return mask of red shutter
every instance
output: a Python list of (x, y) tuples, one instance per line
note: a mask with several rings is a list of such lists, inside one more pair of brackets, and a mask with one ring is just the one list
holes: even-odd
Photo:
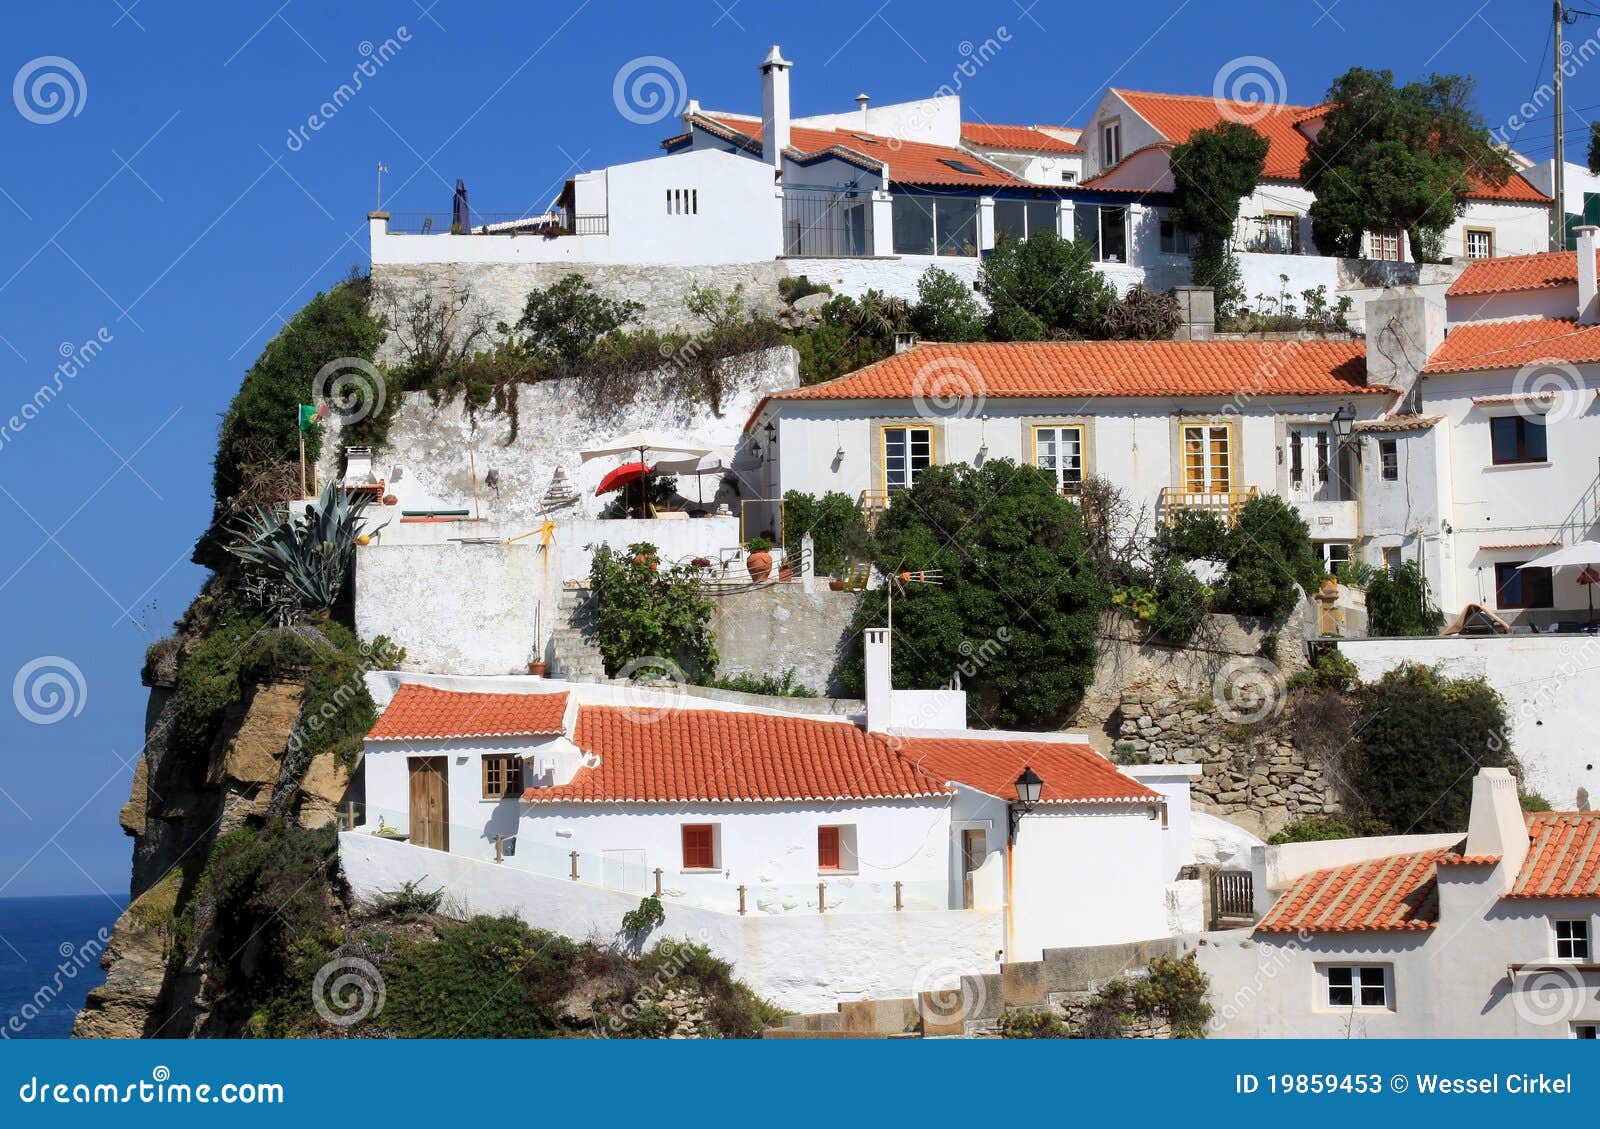
[(840, 847), (839, 828), (835, 826), (818, 827), (818, 870), (840, 870)]
[(683, 865), (684, 869), (713, 869), (715, 865), (713, 842), (713, 829), (711, 825), (682, 825)]

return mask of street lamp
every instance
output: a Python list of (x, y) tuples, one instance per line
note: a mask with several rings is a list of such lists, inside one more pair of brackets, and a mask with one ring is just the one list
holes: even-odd
[(1040, 800), (1044, 781), (1026, 764), (1014, 783), (1017, 799), (1015, 803), (1009, 806), (1010, 820), (1010, 839), (1014, 841), (1021, 816), (1031, 809)]
[(1347, 439), (1351, 436), (1356, 416), (1356, 410), (1353, 404), (1348, 402), (1333, 413), (1332, 421), (1337, 437), (1342, 441)]

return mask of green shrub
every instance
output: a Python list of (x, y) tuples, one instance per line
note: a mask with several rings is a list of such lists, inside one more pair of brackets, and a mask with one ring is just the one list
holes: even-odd
[(443, 900), (443, 888), (430, 891), (422, 889), (418, 881), (407, 881), (394, 890), (380, 892), (373, 902), (373, 911), (382, 916), (402, 918), (431, 915), (438, 912)]
[(1324, 570), (1309, 537), (1308, 525), (1291, 505), (1275, 495), (1259, 495), (1243, 505), (1231, 537), (1227, 579), (1220, 606), (1226, 612), (1281, 620), (1297, 607), (1305, 592), (1316, 592)]
[(1151, 961), (1146, 979), (1136, 983), (1132, 990), (1135, 1012), (1164, 1018), (1170, 1023), (1174, 1038), (1190, 1039), (1205, 1038), (1207, 1025), (1215, 1010), (1205, 999), (1210, 979), (1199, 967), (1195, 952), (1181, 958), (1161, 956)]
[(783, 277), (778, 280), (777, 289), (781, 299), (791, 305), (801, 298), (818, 293), (831, 293), (831, 287), (824, 283), (814, 283), (805, 275)]
[(648, 895), (642, 899), (638, 907), (623, 914), (622, 921), (622, 931), (627, 934), (645, 934), (665, 921), (665, 913), (660, 898), (654, 895)]
[(984, 314), (969, 285), (955, 275), (938, 267), (929, 267), (919, 279), (917, 285), (918, 299), (909, 312), (910, 326), (922, 339), (939, 342), (963, 342), (984, 340)]
[(1425, 579), (1416, 563), (1408, 561), (1391, 570), (1375, 570), (1366, 584), (1366, 599), (1370, 634), (1376, 636), (1416, 636), (1437, 635), (1444, 623), (1444, 615), (1428, 598)]
[(766, 674), (758, 676), (745, 673), (718, 676), (698, 683), (707, 687), (751, 694), (800, 698), (814, 698), (819, 696), (818, 692), (810, 689), (799, 683), (794, 668), (788, 668), (780, 675)]
[(526, 298), (523, 313), (513, 326), (500, 326), (503, 333), (511, 335), (517, 349), (562, 376), (575, 373), (596, 344), (636, 320), (643, 307), (640, 303), (615, 299), (600, 293), (578, 274), (569, 274), (549, 286), (531, 291)]
[(803, 534), (810, 532), (813, 540), (816, 573), (820, 576), (845, 577), (848, 562), (865, 556), (869, 545), (869, 535), (859, 504), (842, 492), (831, 492), (819, 497), (792, 490), (785, 493), (783, 500), (783, 536), (785, 552), (794, 560), (799, 561)]
[(1060, 1013), (1050, 1010), (1009, 1010), (1002, 1015), (997, 1029), (1000, 1037), (1008, 1039), (1065, 1039), (1075, 1037), (1065, 1018)]
[(1168, 522), (1158, 529), (1153, 540), (1153, 547), (1159, 555), (1185, 561), (1203, 560), (1225, 562), (1233, 554), (1230, 530), (1215, 514), (1203, 510), (1187, 509), (1173, 514)]
[(620, 553), (605, 544), (594, 548), (589, 582), (596, 606), (595, 626), (597, 641), (609, 677), (635, 660), (657, 658), (677, 664), (690, 678), (707, 676), (717, 668), (717, 650), (710, 624), (713, 609), (692, 566), (660, 567), (658, 550), (652, 543), (637, 543)]
[(1525, 812), (1548, 812), (1553, 810), (1550, 801), (1540, 794), (1535, 792), (1522, 792), (1519, 797), (1521, 810)]
[(1095, 267), (1088, 244), (1075, 240), (1065, 240), (1048, 230), (1019, 241), (1002, 232), (993, 250), (981, 261), (977, 286), (990, 306), (986, 327), (989, 338), (998, 341), (1035, 341), (1055, 337), (1090, 337), (1118, 300), (1115, 288)]
[(1382, 821), (1368, 814), (1305, 816), (1291, 822), (1269, 839), (1269, 843), (1275, 845), (1294, 843), (1316, 842), (1388, 835), (1392, 830)]

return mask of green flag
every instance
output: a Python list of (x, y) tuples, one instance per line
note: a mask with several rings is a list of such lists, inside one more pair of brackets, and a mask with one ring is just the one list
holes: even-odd
[(300, 404), (299, 409), (298, 426), (301, 431), (312, 431), (319, 421), (319, 414), (315, 406)]

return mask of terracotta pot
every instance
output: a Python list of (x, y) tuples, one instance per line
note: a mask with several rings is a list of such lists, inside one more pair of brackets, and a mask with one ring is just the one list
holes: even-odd
[(547, 663), (543, 661), (530, 661), (527, 665), (529, 675), (540, 677), (544, 677), (547, 672)]
[(779, 567), (779, 581), (785, 583), (793, 581), (793, 567), (786, 562)]
[(392, 494), (387, 494), (381, 499), (383, 506), (394, 506), (398, 504), (398, 497)]
[(845, 590), (847, 586), (845, 581), (840, 579), (829, 579), (828, 586), (831, 591), (841, 591)]
[(772, 567), (772, 557), (770, 551), (762, 550), (749, 553), (747, 560), (747, 567), (752, 581), (758, 583), (767, 580), (771, 573)]
[(703, 556), (699, 556), (692, 559), (691, 563), (693, 567), (702, 568), (708, 568), (712, 565), (709, 558)]

